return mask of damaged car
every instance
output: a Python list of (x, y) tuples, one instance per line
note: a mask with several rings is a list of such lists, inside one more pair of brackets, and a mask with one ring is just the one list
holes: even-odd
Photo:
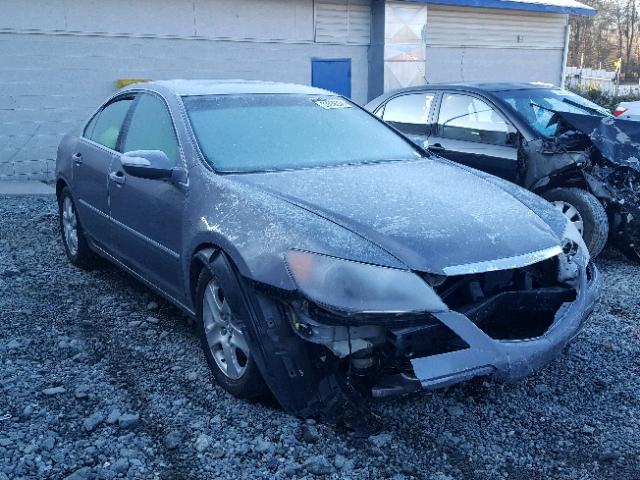
[(77, 267), (90, 268), (98, 255), (110, 260), (197, 320), (202, 347), (215, 380), (238, 398), (255, 398), (270, 391), (288, 413), (333, 421), (357, 417), (367, 399), (393, 396), (446, 386), (483, 375), (512, 382), (550, 363), (579, 332), (600, 294), (600, 277), (574, 224), (540, 197), (502, 179), (458, 165), (422, 150), (382, 121), (343, 97), (310, 87), (258, 82), (167, 81), (130, 86), (107, 100), (81, 129), (66, 136), (59, 146), (56, 169), (61, 235), (68, 260)]
[(495, 84), (438, 84), (407, 88), (386, 94), (370, 102), (366, 107), (420, 145), (443, 157), (501, 177), (533, 191), (551, 202), (571, 220), (583, 236), (593, 258), (600, 253), (609, 239), (630, 259), (640, 262), (640, 123), (617, 119), (606, 110), (578, 95), (545, 85), (499, 83)]

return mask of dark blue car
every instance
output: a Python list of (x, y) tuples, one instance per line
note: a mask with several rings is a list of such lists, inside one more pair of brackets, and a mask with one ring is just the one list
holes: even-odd
[(370, 113), (343, 98), (318, 89), (273, 83), (170, 81), (131, 86), (108, 99), (80, 130), (65, 137), (59, 147), (56, 172), (62, 237), (69, 260), (76, 266), (90, 269), (97, 254), (113, 262), (197, 319), (206, 358), (217, 381), (232, 394), (247, 399), (271, 391), (286, 410), (297, 415), (337, 419), (358, 411), (363, 398), (389, 396), (448, 385), (483, 374), (512, 381), (546, 365), (579, 331), (599, 293), (599, 275), (576, 228), (544, 200), (510, 183), (427, 154)]

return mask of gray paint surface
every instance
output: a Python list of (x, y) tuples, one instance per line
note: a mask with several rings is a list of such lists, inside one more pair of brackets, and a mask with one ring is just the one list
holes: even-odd
[(27, 9), (18, 0), (0, 0), (0, 92), (0, 179), (52, 179), (56, 149), (63, 135), (85, 120), (102, 100), (114, 92), (116, 80), (134, 78), (154, 79), (189, 78), (237, 78), (311, 84), (311, 58), (352, 58), (352, 94), (355, 101), (365, 103), (367, 99), (367, 45), (314, 43), (314, 9), (312, 0), (237, 0), (156, 1), (152, 8), (148, 2), (128, 2), (113, 0), (104, 2), (72, 0), (62, 3), (51, 0), (34, 0)]

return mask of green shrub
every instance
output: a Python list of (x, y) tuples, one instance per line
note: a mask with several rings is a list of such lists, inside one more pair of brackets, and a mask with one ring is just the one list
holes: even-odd
[(640, 100), (640, 95), (636, 94), (616, 95), (612, 95), (604, 92), (599, 89), (591, 88), (587, 89), (573, 88), (569, 88), (569, 90), (611, 111), (613, 111), (620, 102), (629, 101), (636, 101)]

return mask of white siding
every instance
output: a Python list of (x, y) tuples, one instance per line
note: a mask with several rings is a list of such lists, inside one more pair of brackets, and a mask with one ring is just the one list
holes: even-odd
[(355, 101), (366, 103), (368, 73), (367, 46), (336, 38), (330, 43), (314, 42), (314, 0), (107, 0), (29, 0), (29, 8), (25, 8), (23, 0), (0, 0), (0, 164), (0, 179), (20, 177), (51, 178), (57, 145), (64, 134), (83, 121), (108, 96), (114, 92), (116, 79), (129, 78), (166, 79), (173, 78), (237, 78), (270, 80), (307, 84), (311, 83), (311, 57), (352, 58), (352, 93)]
[(366, 45), (370, 43), (371, 14), (369, 1), (364, 0), (323, 0), (315, 0), (315, 40), (322, 43), (335, 42)]
[(568, 20), (568, 15), (481, 8), (454, 7), (435, 5), (429, 5), (425, 32), (426, 52), (426, 79), (430, 82), (481, 81), (544, 82), (559, 85), (562, 69), (564, 44)]
[(565, 37), (565, 29), (568, 19), (567, 15), (480, 8), (448, 7), (429, 5), (425, 38), (427, 46), (438, 47), (477, 47), (533, 49), (563, 49)]

